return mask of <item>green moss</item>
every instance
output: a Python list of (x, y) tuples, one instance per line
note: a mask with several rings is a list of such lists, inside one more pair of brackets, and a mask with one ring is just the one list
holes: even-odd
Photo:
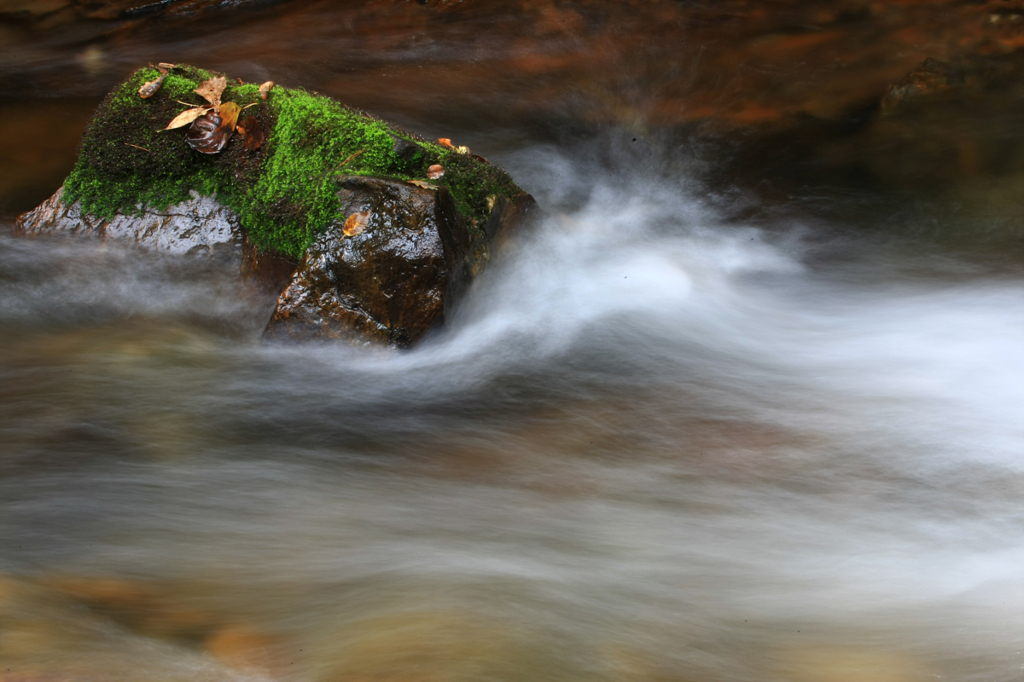
[(140, 212), (144, 206), (161, 209), (189, 198), (190, 191), (213, 196), (237, 212), (251, 240), (261, 248), (300, 257), (318, 233), (340, 218), (337, 177), (351, 174), (406, 179), (425, 179), (428, 166), (439, 162), (446, 172), (436, 183), (448, 187), (471, 230), (488, 216), (491, 195), (513, 196), (522, 192), (502, 169), (426, 140), (327, 98), (300, 90), (273, 88), (267, 101), (261, 101), (256, 84), (229, 84), (221, 100), (252, 106), (244, 111), (240, 120), (256, 118), (268, 134), (262, 149), (248, 153), (236, 135), (220, 154), (208, 155), (193, 151), (184, 141), (185, 130), (160, 130), (189, 104), (201, 105), (203, 101), (193, 90), (214, 73), (183, 66), (168, 76), (156, 96), (140, 99), (137, 89), (160, 74), (153, 68), (140, 69), (106, 97), (84, 135), (77, 164), (65, 183), (65, 200), (82, 202), (84, 211), (107, 219), (117, 213)]

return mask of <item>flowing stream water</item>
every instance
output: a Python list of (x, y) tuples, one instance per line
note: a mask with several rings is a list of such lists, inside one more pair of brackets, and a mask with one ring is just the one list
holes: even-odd
[[(507, 135), (489, 149), (488, 131), (467, 129), (461, 137), (506, 168), (540, 203), (547, 215), (477, 281), (450, 324), (408, 353), (313, 345), (267, 345), (258, 338), (268, 312), (257, 294), (216, 264), (88, 241), (0, 239), (0, 680), (365, 680), (823, 681), (1020, 681), (1024, 666), (1024, 277), (1014, 257), (984, 259), (931, 241), (793, 216), (738, 218), (756, 198), (709, 192), (682, 147), (666, 153), (659, 140), (612, 127), (596, 140), (556, 142)], [(230, 665), (237, 650), (259, 650), (246, 664)]]

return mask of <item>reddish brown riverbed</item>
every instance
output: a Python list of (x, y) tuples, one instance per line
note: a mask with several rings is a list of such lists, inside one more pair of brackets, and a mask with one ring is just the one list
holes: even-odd
[[(120, 2), (0, 1), (0, 682), (275, 680), (302, 682), (472, 682), (483, 680), (614, 682), (1018, 682), (1024, 665), (1024, 465), (1021, 460), (1024, 323), (1024, 118), (1024, 2), (1009, 1), (635, 2), (586, 1)], [(53, 192), (74, 162), (77, 138), (103, 94), (140, 63), (182, 60), (244, 78), (316, 90), (428, 135), (453, 139), (507, 168), (548, 216), (478, 280), (448, 327), (407, 353), (259, 342), (266, 315), (257, 293), (215, 263), (137, 251), (114, 243), (16, 239), (9, 222)]]

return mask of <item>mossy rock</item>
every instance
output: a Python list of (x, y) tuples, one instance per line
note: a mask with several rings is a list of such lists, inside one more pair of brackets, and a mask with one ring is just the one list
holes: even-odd
[(258, 85), (231, 80), (221, 99), (247, 107), (240, 119), (256, 117), (268, 135), (259, 150), (246, 151), (237, 133), (220, 154), (202, 154), (187, 146), (184, 128), (164, 132), (166, 124), (189, 105), (205, 104), (194, 91), (202, 81), (221, 74), (181, 65), (171, 72), (158, 92), (146, 100), (138, 95), (140, 86), (159, 77), (156, 68), (140, 68), (106, 97), (84, 134), (77, 163), (64, 185), (64, 202), (81, 202), (83, 212), (101, 218), (160, 210), (189, 199), (191, 192), (212, 197), (235, 212), (250, 242), (260, 250), (301, 258), (317, 237), (343, 216), (338, 182), (349, 176), (369, 176), (401, 181), (427, 180), (427, 169), (436, 163), (446, 169), (443, 177), (429, 182), (448, 190), (459, 218), (474, 241), (481, 238), (496, 201), (526, 195), (503, 170), (477, 157), (450, 149), (325, 97), (299, 89), (274, 87), (265, 101), (260, 98)]
[[(467, 151), (427, 140), (328, 98), (304, 91), (274, 87), (264, 101), (257, 85), (237, 81), (228, 86), (220, 99), (243, 107), (239, 125), (251, 131), (258, 123), (266, 138), (253, 149), (237, 132), (220, 152), (205, 155), (188, 145), (186, 128), (165, 131), (166, 124), (187, 108), (206, 104), (194, 89), (217, 74), (181, 65), (168, 74), (157, 94), (143, 100), (138, 89), (161, 75), (155, 68), (140, 69), (106, 97), (84, 134), (77, 163), (62, 189), (47, 202), (16, 223), (25, 236), (61, 231), (106, 237), (122, 235), (141, 243), (175, 243), (182, 252), (209, 251), (222, 242), (241, 252), (240, 274), (255, 279), (278, 300), (265, 334), (266, 338), (341, 340), (401, 347), (412, 345), (442, 322), (480, 268), (490, 259), (493, 246), (531, 216), (536, 204), (504, 171)], [(208, 215), (217, 215), (227, 227), (211, 236)], [(444, 169), (443, 176), (428, 180), (428, 172), (435, 163)]]

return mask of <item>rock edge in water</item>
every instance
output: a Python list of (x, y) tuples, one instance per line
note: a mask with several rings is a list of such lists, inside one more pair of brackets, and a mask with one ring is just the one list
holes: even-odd
[(281, 297), (265, 333), (269, 338), (371, 339), (395, 346), (409, 346), (442, 321), (476, 272), (489, 258), (489, 245), (506, 233), (506, 229), (521, 223), (535, 205), (528, 194), (497, 202), (484, 229), (485, 240), (474, 241), (458, 215), (451, 194), (444, 188), (432, 190), (386, 179), (354, 176), (342, 179), (339, 184), (346, 215), (366, 215), (366, 226), (359, 234), (346, 236), (344, 221), (334, 222), (310, 247)]
[[(60, 233), (122, 240), (176, 254), (226, 254), (237, 261), (240, 272), (280, 298), (264, 336), (273, 339), (325, 339), (405, 347), (413, 344), (441, 322), (501, 241), (529, 219), (537, 204), (499, 168), (444, 141), (431, 142), (320, 96), (276, 87), (267, 101), (261, 101), (254, 85), (230, 85), (225, 95), (243, 103), (256, 96), (251, 115), (269, 132), (264, 145), (253, 150), (234, 137), (221, 154), (205, 155), (188, 149), (179, 131), (159, 132), (179, 104), (209, 72), (182, 66), (165, 84), (166, 91), (144, 100), (137, 95), (138, 83), (153, 74), (142, 68), (109, 94), (86, 131), (74, 171), (50, 199), (18, 219), (15, 229), (26, 237)], [(439, 180), (433, 172), (439, 164), (446, 169)]]
[(139, 215), (116, 214), (110, 219), (101, 218), (82, 211), (81, 201), (68, 205), (62, 200), (64, 191), (63, 186), (41, 205), (19, 217), (15, 224), (18, 233), (27, 236), (62, 234), (118, 239), (176, 254), (197, 254), (239, 249), (243, 241), (243, 234), (236, 214), (220, 204), (212, 197), (203, 197), (193, 191), (191, 199), (161, 210), (140, 207)]

